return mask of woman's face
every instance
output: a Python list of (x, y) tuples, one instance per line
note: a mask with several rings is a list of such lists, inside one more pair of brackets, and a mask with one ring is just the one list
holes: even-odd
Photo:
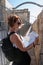
[(13, 29), (17, 31), (19, 30), (19, 25), (20, 27), (21, 23), (19, 19), (15, 22), (17, 23), (14, 23)]

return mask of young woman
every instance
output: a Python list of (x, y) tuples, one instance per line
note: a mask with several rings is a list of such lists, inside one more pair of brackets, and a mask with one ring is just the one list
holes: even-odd
[[(22, 22), (19, 16), (16, 15), (11, 15), (8, 17), (8, 25), (9, 25), (9, 34), (11, 34), (10, 36), (10, 41), (11, 41), (11, 43), (12, 43), (13, 47), (15, 47), (17, 51), (16, 55), (19, 55), (15, 58), (15, 60), (13, 60), (13, 64), (12, 65), (30, 65), (30, 62), (31, 62), (31, 58), (27, 52), (30, 49), (33, 47), (33, 44), (31, 46), (27, 47), (27, 48), (23, 47), (23, 42), (22, 42), (22, 39), (20, 38), (19, 34), (17, 34), (18, 29), (19, 30), (19, 28), (22, 25)], [(14, 32), (13, 34), (10, 33)], [(17, 59), (19, 59), (17, 60)], [(16, 60), (16, 61), (15, 61)], [(19, 61), (18, 60), (19, 60)]]

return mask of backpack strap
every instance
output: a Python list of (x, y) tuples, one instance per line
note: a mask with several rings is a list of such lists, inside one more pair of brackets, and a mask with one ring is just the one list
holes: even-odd
[(9, 32), (11, 33), (7, 35), (9, 36), (15, 33), (16, 32)]

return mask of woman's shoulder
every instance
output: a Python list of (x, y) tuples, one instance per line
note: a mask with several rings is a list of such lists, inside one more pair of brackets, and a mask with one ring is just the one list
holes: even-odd
[(11, 35), (10, 36), (10, 40), (15, 41), (19, 40), (20, 36), (16, 33), (15, 33)]
[(10, 36), (15, 37), (19, 37), (19, 35), (20, 34), (14, 33)]

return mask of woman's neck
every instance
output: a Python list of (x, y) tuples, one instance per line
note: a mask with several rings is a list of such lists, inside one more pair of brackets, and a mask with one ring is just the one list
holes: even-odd
[(9, 31), (12, 32), (16, 32), (16, 30), (12, 28), (10, 28)]

